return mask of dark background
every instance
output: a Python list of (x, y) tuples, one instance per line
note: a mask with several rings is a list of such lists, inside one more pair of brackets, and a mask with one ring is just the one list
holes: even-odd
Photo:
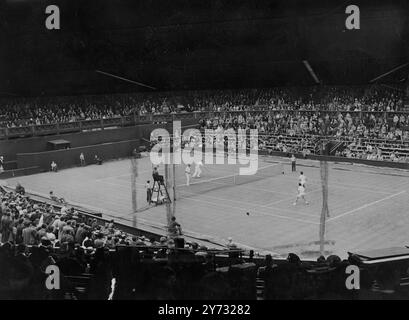
[[(409, 0), (388, 1), (370, 0), (348, 1), (311, 1), (179, 0), (0, 0), (0, 91), (2, 96), (15, 96), (148, 91), (150, 90), (96, 73), (97, 69), (118, 75), (153, 86), (160, 90), (176, 90), (218, 88), (265, 87), (288, 85), (314, 85), (313, 80), (302, 63), (306, 58), (324, 84), (365, 84), (371, 79), (409, 61)], [(45, 28), (45, 7), (50, 4), (59, 5), (61, 12), (61, 30), (50, 31)], [(361, 13), (361, 30), (345, 30), (345, 8), (351, 4), (359, 5)], [(400, 83), (408, 77), (408, 67), (381, 80), (390, 83)]]

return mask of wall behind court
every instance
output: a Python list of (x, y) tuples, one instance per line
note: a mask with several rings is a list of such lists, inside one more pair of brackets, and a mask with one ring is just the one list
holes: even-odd
[(67, 168), (80, 165), (79, 157), (80, 153), (84, 153), (85, 159), (87, 164), (92, 163), (95, 155), (101, 156), (103, 160), (116, 159), (123, 158), (131, 156), (134, 148), (139, 149), (139, 139), (106, 143), (103, 144), (79, 147), (70, 149), (31, 153), (21, 153), (17, 154), (17, 162), (18, 168), (37, 167), (44, 171), (46, 170), (50, 170), (51, 161), (55, 161), (60, 169), (63, 168)]
[[(0, 154), (4, 156), (7, 162), (15, 160), (18, 153), (36, 153), (44, 151), (47, 151), (47, 142), (51, 140), (62, 139), (70, 141), (72, 148), (94, 145), (105, 143), (122, 141), (143, 138), (149, 140), (150, 132), (156, 128), (160, 127), (165, 128), (171, 132), (172, 128), (172, 124), (143, 124), (131, 127), (108, 129), (93, 131), (55, 135), (41, 136), (26, 138), (22, 138), (6, 140), (0, 140)], [(197, 119), (187, 119), (182, 122), (182, 126), (191, 125), (197, 125)]]

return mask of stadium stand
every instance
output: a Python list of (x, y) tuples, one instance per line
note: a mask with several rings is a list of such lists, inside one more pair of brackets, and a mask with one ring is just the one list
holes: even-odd
[(151, 94), (127, 94), (88, 96), (53, 97), (2, 99), (0, 123), (2, 127), (17, 127), (35, 125), (45, 125), (59, 123), (75, 122), (81, 120), (95, 120), (124, 117), (136, 113), (140, 115), (151, 114), (176, 113), (197, 111), (245, 111), (266, 109), (271, 110), (308, 110), (313, 111), (321, 109), (329, 111), (348, 111), (387, 112), (402, 111), (403, 105), (403, 95), (398, 88), (392, 89), (381, 87), (367, 87), (316, 87), (294, 88), (230, 90), (206, 91), (166, 92)]
[(87, 130), (108, 127), (118, 127), (140, 123), (164, 123), (183, 118), (196, 118), (202, 128), (258, 128), (261, 139), (260, 149), (266, 151), (298, 152), (304, 155), (315, 154), (319, 151), (316, 143), (324, 137), (335, 144), (333, 155), (350, 158), (408, 163), (409, 117), (403, 105), (403, 91), (398, 88), (390, 88), (375, 85), (354, 87), (313, 87), (211, 91), (194, 91), (148, 94), (135, 94), (13, 99), (2, 99), (0, 121), (1, 131), (6, 138)]
[[(15, 192), (1, 188), (0, 227), (1, 238), (0, 255), (0, 297), (6, 299), (204, 299), (301, 299), (332, 298), (343, 299), (374, 298), (397, 298), (407, 296), (408, 259), (404, 258), (391, 268), (391, 264), (378, 264), (376, 268), (367, 265), (351, 253), (349, 260), (342, 260), (337, 256), (321, 257), (316, 261), (302, 261), (294, 254), (289, 254), (287, 260), (274, 259), (270, 256), (260, 257), (234, 246), (227, 247), (223, 250), (207, 248), (197, 243), (152, 234), (147, 236), (132, 234), (129, 228), (79, 211), (60, 203), (51, 203), (29, 198), (21, 186)], [(96, 127), (106, 123), (122, 125), (132, 117), (131, 125), (144, 121), (154, 122), (152, 116), (175, 115), (165, 121), (177, 119), (181, 115), (195, 118), (200, 129), (259, 129), (259, 149), (267, 153), (280, 152), (285, 154), (298, 153), (305, 157), (321, 153), (320, 144), (323, 140), (331, 143), (331, 156), (358, 159), (409, 163), (409, 115), (404, 109), (399, 91), (374, 86), (369, 87), (336, 87), (290, 88), (224, 91), (196, 91), (179, 93), (139, 94), (48, 98), (4, 99), (0, 107), (2, 132), (15, 128), (31, 127), (30, 132), (49, 126), (93, 121)], [(51, 293), (41, 285), (46, 277), (45, 267), (57, 263), (63, 274), (62, 289)], [(363, 269), (360, 293), (345, 289), (345, 268), (352, 263)]]

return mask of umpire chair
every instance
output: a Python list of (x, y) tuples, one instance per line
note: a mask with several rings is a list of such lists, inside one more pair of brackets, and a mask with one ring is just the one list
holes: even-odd
[[(152, 173), (153, 181), (151, 200), (151, 202), (157, 203), (156, 204), (156, 205), (168, 202), (170, 203), (172, 202), (169, 195), (167, 188), (164, 182), (164, 178), (163, 175), (159, 175), (158, 173)], [(155, 199), (157, 200), (152, 200)]]

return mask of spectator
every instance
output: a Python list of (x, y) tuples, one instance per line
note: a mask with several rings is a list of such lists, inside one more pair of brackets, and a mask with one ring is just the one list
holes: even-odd
[(51, 171), (54, 172), (58, 172), (58, 167), (55, 161), (52, 161), (51, 164)]
[(24, 195), (25, 193), (25, 188), (20, 185), (22, 184), (18, 183), (17, 184), (15, 189), (16, 193), (17, 193), (21, 195)]
[(22, 232), (23, 242), (24, 245), (33, 245), (37, 244), (38, 239), (38, 235), (37, 231), (35, 227), (35, 223), (33, 222), (31, 222), (26, 223), (25, 227)]
[(95, 155), (94, 158), (94, 162), (99, 165), (102, 165), (102, 158), (101, 158), (97, 155)]
[(85, 157), (83, 153), (81, 151), (80, 155), (79, 159), (80, 157), (80, 164), (81, 166), (85, 166), (86, 165), (85, 161)]
[(4, 242), (8, 242), (12, 237), (13, 223), (10, 212), (6, 212), (1, 218), (0, 222), (1, 242), (6, 243)]
[(171, 219), (171, 221), (168, 228), (169, 234), (171, 238), (174, 238), (179, 236), (182, 235), (182, 231), (181, 226), (176, 220), (176, 217), (173, 216)]

